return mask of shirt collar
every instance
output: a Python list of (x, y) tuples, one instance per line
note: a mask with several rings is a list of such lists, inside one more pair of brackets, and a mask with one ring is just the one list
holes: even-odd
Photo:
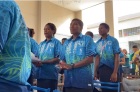
[(51, 41), (55, 38), (53, 37), (48, 41), (45, 39), (44, 42), (48, 42)]
[[(105, 40), (109, 39), (110, 37), (109, 33), (106, 38), (104, 40)], [(102, 37), (101, 36), (100, 40), (103, 40)]]
[[(75, 39), (80, 38), (83, 36), (81, 32), (78, 37)], [(72, 36), (67, 40), (72, 40), (73, 38), (73, 36)]]

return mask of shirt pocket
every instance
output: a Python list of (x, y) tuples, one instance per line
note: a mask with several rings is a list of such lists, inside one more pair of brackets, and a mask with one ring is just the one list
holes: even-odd
[(78, 46), (77, 45), (76, 54), (80, 56), (84, 56), (86, 53), (86, 47), (82, 46)]

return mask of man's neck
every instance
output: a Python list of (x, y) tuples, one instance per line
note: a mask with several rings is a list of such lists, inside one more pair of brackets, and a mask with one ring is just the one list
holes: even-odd
[(47, 41), (51, 40), (52, 37), (47, 37), (46, 39)]
[(81, 34), (73, 34), (72, 38), (73, 36), (73, 39), (75, 39)]
[(106, 39), (108, 35), (106, 34), (104, 35), (102, 35), (102, 39)]

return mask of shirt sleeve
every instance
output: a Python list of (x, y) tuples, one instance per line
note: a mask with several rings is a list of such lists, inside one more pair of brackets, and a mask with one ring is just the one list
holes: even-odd
[(113, 44), (112, 42), (113, 48), (113, 52), (114, 54), (118, 54), (122, 51), (120, 51), (119, 43), (117, 39), (114, 39)]
[(39, 46), (35, 40), (31, 38), (30, 40), (31, 42), (31, 51), (37, 58), (39, 55)]
[(120, 56), (120, 58), (124, 58), (124, 55), (121, 51)]
[(11, 20), (11, 15), (13, 14), (9, 14), (11, 13), (7, 10), (0, 7), (0, 53), (2, 51), (7, 40), (9, 31), (10, 30)]
[(86, 56), (96, 56), (97, 52), (96, 54), (96, 44), (94, 43), (92, 38), (90, 37), (89, 37), (86, 42)]
[(61, 47), (60, 56), (60, 60), (65, 61), (66, 63), (65, 54), (65, 49), (66, 51), (65, 47), (66, 49), (66, 43), (68, 42), (65, 42)]
[(55, 58), (58, 57), (60, 57), (61, 50), (62, 46), (60, 42), (58, 41), (56, 46), (55, 47)]

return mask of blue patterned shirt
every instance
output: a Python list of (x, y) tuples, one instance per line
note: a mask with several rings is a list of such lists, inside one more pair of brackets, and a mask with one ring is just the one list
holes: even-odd
[(0, 1), (0, 81), (3, 79), (13, 82), (14, 82), (25, 85), (29, 83), (27, 83), (28, 76), (29, 78), (31, 68), (30, 47), (30, 39), (28, 34), (28, 30), (23, 19), (20, 11), (18, 6), (17, 5), (14, 1)]
[(102, 39), (102, 38), (97, 41), (96, 46), (97, 46), (96, 49), (97, 53), (100, 57), (100, 66), (104, 64), (112, 68), (113, 70), (114, 68), (114, 59), (115, 61), (114, 57), (115, 59), (114, 55), (117, 54), (121, 53), (120, 52), (120, 49), (119, 44), (116, 38), (112, 37), (113, 36), (108, 35), (106, 39)]
[[(96, 55), (95, 49), (95, 45), (92, 38), (88, 36), (80, 34), (74, 41), (72, 38), (72, 36), (70, 39), (66, 40), (63, 46), (63, 48), (61, 52), (61, 56), (60, 59), (64, 61), (68, 64), (77, 63), (86, 58), (90, 56)], [(78, 68), (75, 68), (70, 70), (66, 70), (65, 73), (65, 79), (64, 86), (67, 87), (85, 88), (91, 88), (92, 86), (92, 79), (93, 79), (92, 75), (91, 64)]]
[(39, 55), (39, 46), (37, 42), (32, 38), (30, 36), (31, 46), (31, 51), (37, 58)]
[[(54, 38), (50, 39), (52, 40), (46, 41), (46, 40), (40, 43), (39, 48), (39, 59), (43, 61), (46, 60), (48, 60), (59, 57), (61, 48), (61, 44), (60, 41)], [(37, 79), (53, 79), (58, 80), (58, 71), (57, 67), (54, 66), (57, 64), (43, 64), (42, 66), (37, 69)]]

